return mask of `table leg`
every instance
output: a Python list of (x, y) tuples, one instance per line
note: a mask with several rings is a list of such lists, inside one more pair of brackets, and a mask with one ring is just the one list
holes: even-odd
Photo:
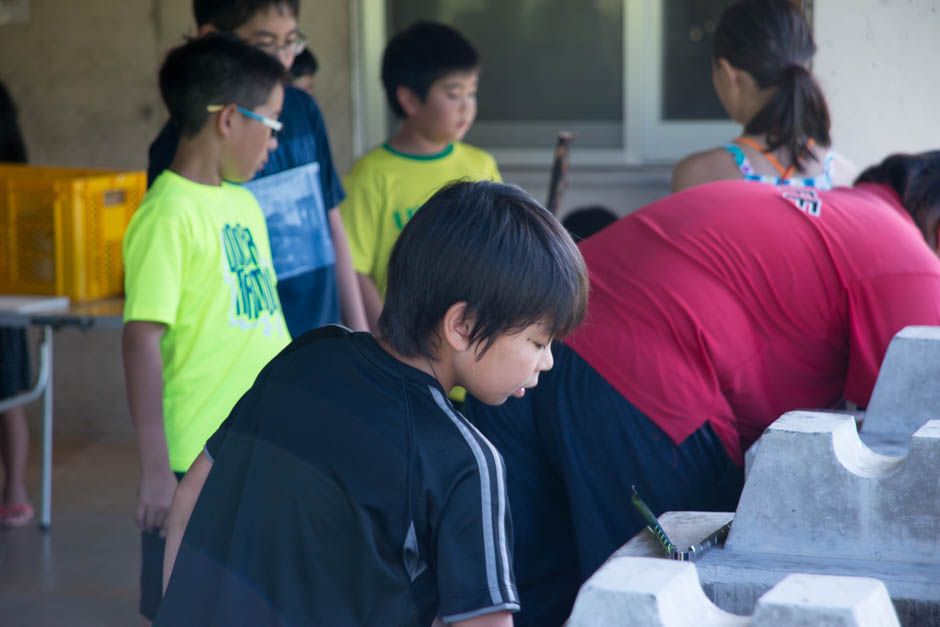
[(43, 392), (42, 472), (42, 483), (40, 528), (46, 530), (51, 526), (52, 466), (53, 412), (53, 383), (52, 379), (53, 349), (53, 331), (52, 326), (43, 326), (43, 337), (40, 349), (40, 355), (41, 367), (48, 369), (47, 378)]

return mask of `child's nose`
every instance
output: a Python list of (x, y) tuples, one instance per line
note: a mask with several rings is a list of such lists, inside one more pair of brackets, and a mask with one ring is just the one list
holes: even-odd
[(277, 52), (277, 57), (288, 71), (289, 70), (294, 60), (294, 54), (293, 50), (288, 49), (284, 48), (280, 48)]
[(545, 371), (550, 370), (553, 366), (554, 362), (551, 347), (548, 347), (544, 352), (544, 356), (540, 364), (540, 370)]

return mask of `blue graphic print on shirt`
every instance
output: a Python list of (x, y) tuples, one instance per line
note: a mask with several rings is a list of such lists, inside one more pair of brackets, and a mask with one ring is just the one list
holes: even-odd
[(231, 274), (229, 281), (233, 283), (233, 298), (234, 316), (256, 322), (264, 313), (273, 314), (280, 308), (276, 292), (274, 274), (270, 267), (264, 267), (250, 230), (237, 223), (224, 225), (220, 235), (229, 270)]
[(320, 183), (319, 163), (313, 162), (242, 184), (254, 194), (265, 215), (272, 249), (274, 270), (280, 281), (325, 267), (331, 267), (335, 262), (335, 255)]

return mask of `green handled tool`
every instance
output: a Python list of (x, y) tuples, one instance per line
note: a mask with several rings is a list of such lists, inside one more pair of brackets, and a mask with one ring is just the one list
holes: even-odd
[(639, 498), (636, 488), (632, 485), (632, 502), (647, 523), (647, 528), (653, 535), (662, 547), (667, 558), (682, 561), (696, 561), (710, 548), (723, 544), (730, 530), (731, 522), (726, 523), (699, 543), (691, 545), (687, 550), (681, 551), (669, 538), (665, 531), (659, 523), (657, 518), (643, 501)]

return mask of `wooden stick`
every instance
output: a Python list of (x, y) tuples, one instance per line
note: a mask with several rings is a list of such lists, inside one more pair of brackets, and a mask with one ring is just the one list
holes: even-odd
[(554, 152), (554, 158), (551, 173), (546, 207), (554, 216), (558, 216), (566, 182), (568, 160), (570, 145), (574, 135), (567, 131), (559, 132)]

